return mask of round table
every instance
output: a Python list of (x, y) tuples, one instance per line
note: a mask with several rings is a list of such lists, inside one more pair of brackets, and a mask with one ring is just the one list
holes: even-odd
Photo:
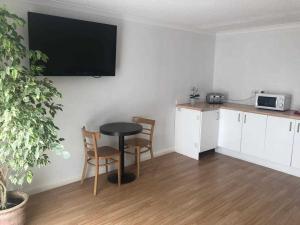
[[(117, 122), (115, 123), (111, 123), (105, 124), (100, 127), (100, 132), (103, 134), (113, 136), (119, 136), (119, 149), (121, 156), (120, 168), (121, 176), (121, 182), (122, 184), (131, 182), (135, 180), (135, 176), (133, 173), (129, 173), (124, 171), (124, 137), (127, 136), (137, 134), (141, 132), (142, 132), (143, 128), (142, 126), (136, 123), (121, 122)], [(113, 183), (118, 183), (117, 174), (118, 173), (113, 173), (115, 174), (111, 174), (108, 176), (108, 180)]]

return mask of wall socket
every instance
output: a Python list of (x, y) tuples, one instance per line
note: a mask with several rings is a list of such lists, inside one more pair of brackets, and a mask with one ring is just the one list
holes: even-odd
[(253, 95), (255, 95), (259, 93), (263, 93), (266, 91), (259, 89), (255, 90), (252, 90), (251, 93)]

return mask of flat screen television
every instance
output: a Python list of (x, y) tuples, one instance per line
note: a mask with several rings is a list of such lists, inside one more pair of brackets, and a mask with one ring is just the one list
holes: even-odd
[(37, 13), (29, 12), (28, 17), (29, 49), (34, 50), (39, 50), (46, 54), (49, 58), (44, 73), (47, 76), (115, 76), (117, 26), (66, 18), (41, 14)]

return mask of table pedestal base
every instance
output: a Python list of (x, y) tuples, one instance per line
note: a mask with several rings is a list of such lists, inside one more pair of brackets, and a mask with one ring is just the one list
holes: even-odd
[[(121, 174), (121, 184), (124, 184), (129, 183), (135, 180), (136, 178), (136, 176), (132, 173), (125, 172), (125, 174), (124, 172), (122, 176)], [(117, 184), (118, 182), (118, 178), (117, 173), (113, 173), (113, 174), (108, 175), (108, 181), (112, 183)]]

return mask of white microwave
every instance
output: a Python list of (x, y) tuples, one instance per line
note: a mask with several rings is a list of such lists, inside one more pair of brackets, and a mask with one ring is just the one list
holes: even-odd
[(258, 93), (257, 95), (256, 93), (255, 103), (255, 107), (258, 108), (274, 110), (283, 111), (289, 110), (291, 106), (291, 95), (283, 94), (276, 94), (262, 93)]

